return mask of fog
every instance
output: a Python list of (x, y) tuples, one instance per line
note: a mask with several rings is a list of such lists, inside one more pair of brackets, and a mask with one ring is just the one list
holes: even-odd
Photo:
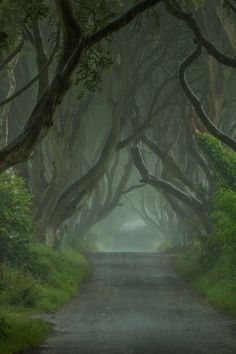
[[(149, 225), (146, 224), (142, 219), (138, 218), (132, 218), (131, 212), (130, 219), (127, 221), (118, 225), (116, 230), (109, 228), (110, 218), (108, 222), (104, 220), (99, 227), (93, 229), (94, 233), (98, 232), (96, 239), (97, 250), (101, 252), (156, 252), (158, 247), (157, 238), (157, 230)], [(101, 230), (110, 230), (109, 236), (110, 240), (109, 239), (109, 243)], [(114, 211), (114, 219), (118, 217)]]
[[(236, 276), (236, 98), (236, 0), (10, 0), (0, 1), (0, 291), (0, 354), (11, 354), (39, 354), (236, 354), (232, 329), (236, 328), (233, 318), (236, 314), (235, 282)], [(51, 334), (46, 320), (56, 328)]]

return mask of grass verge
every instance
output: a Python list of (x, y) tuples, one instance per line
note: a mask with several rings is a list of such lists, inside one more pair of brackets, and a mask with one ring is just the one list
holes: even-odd
[(203, 263), (201, 254), (195, 247), (186, 252), (178, 255), (175, 262), (176, 270), (189, 284), (195, 290), (206, 297), (208, 301), (218, 309), (223, 311), (223, 312), (232, 316), (236, 316), (236, 268), (235, 261), (230, 253), (222, 255), (212, 267)]
[(30, 347), (35, 347), (40, 344), (51, 330), (51, 325), (39, 320), (33, 320), (28, 317), (33, 313), (52, 310), (67, 302), (72, 296), (78, 293), (81, 282), (89, 275), (89, 267), (87, 262), (83, 256), (74, 250), (67, 248), (63, 254), (56, 253), (44, 246), (34, 246), (31, 251), (32, 256), (26, 264), (20, 268), (16, 269), (5, 266), (1, 269), (0, 296), (0, 354), (9, 354), (16, 353)]
[(0, 353), (5, 354), (10, 354), (19, 352), (30, 347), (35, 347), (39, 345), (45, 338), (52, 328), (50, 324), (44, 322), (39, 320), (34, 320), (21, 316), (15, 314), (11, 312), (7, 312), (7, 321), (8, 327), (5, 333), (5, 337), (0, 339)]

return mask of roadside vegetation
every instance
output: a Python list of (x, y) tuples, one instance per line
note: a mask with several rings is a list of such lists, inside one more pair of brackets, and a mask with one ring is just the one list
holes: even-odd
[[(211, 302), (231, 314), (235, 313), (236, 199), (236, 168), (235, 79), (236, 60), (235, 55), (236, 11), (230, 1), (171, 0), (109, 0), (105, 1), (39, 0), (0, 0), (0, 69), (1, 75), (0, 98), (0, 353), (7, 354), (29, 345), (37, 344), (48, 330), (48, 325), (28, 319), (31, 313), (53, 309), (69, 299), (79, 288), (88, 271), (86, 260), (76, 250), (84, 252), (102, 250), (103, 243), (110, 249), (116, 244), (115, 233), (131, 219), (133, 213), (153, 229), (157, 248), (191, 246), (186, 255), (179, 257), (177, 268), (191, 281), (193, 286), (207, 296)], [(148, 233), (144, 232), (146, 242)]]
[(194, 246), (190, 246), (187, 252), (181, 254), (178, 258), (176, 264), (177, 271), (181, 274), (190, 282), (192, 287), (206, 296), (213, 305), (227, 313), (236, 316), (236, 235), (236, 154), (221, 144), (214, 138), (205, 133), (197, 135), (198, 142), (205, 154), (211, 162), (216, 174), (216, 181), (210, 204), (210, 212), (212, 225), (210, 234), (207, 236), (200, 236)]
[(73, 295), (78, 292), (81, 282), (87, 275), (89, 270), (88, 264), (82, 255), (68, 247), (57, 252), (48, 246), (39, 244), (34, 241), (34, 226), (31, 211), (31, 195), (26, 187), (23, 179), (10, 172), (0, 174), (0, 196), (1, 200), (0, 215), (0, 309), (0, 353), (9, 354), (30, 346), (34, 346), (41, 342), (50, 329), (50, 325), (38, 320), (29, 319), (32, 313), (51, 310), (66, 302)]

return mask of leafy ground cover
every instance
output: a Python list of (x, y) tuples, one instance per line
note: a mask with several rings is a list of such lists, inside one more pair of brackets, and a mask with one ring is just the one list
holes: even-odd
[(51, 329), (50, 325), (44, 322), (37, 320), (33, 320), (29, 318), (31, 313), (51, 310), (58, 307), (67, 301), (75, 294), (79, 291), (80, 285), (89, 273), (89, 267), (84, 257), (77, 252), (69, 248), (66, 249), (63, 254), (58, 253), (45, 246), (40, 245), (31, 248), (32, 256), (30, 266), (26, 264), (20, 268), (15, 268), (10, 265), (2, 265), (1, 272), (0, 305), (0, 353), (11, 354), (32, 346), (36, 346), (41, 342)]
[(227, 314), (234, 316), (236, 316), (236, 272), (235, 259), (232, 254), (225, 254), (221, 256), (210, 270), (207, 264), (204, 263), (201, 252), (194, 247), (186, 252), (178, 255), (175, 262), (177, 272), (187, 280), (193, 289), (206, 297), (210, 303)]

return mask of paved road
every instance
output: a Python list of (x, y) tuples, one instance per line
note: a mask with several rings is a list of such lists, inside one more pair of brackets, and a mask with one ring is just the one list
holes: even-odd
[(84, 285), (79, 296), (72, 301), (56, 314), (56, 330), (41, 349), (40, 353), (46, 354), (231, 354), (236, 353), (236, 340), (235, 336), (236, 322), (218, 313), (190, 291), (171, 268), (167, 256), (163, 254), (154, 254), (110, 253), (91, 256), (91, 260), (94, 265), (94, 272), (92, 280)]

